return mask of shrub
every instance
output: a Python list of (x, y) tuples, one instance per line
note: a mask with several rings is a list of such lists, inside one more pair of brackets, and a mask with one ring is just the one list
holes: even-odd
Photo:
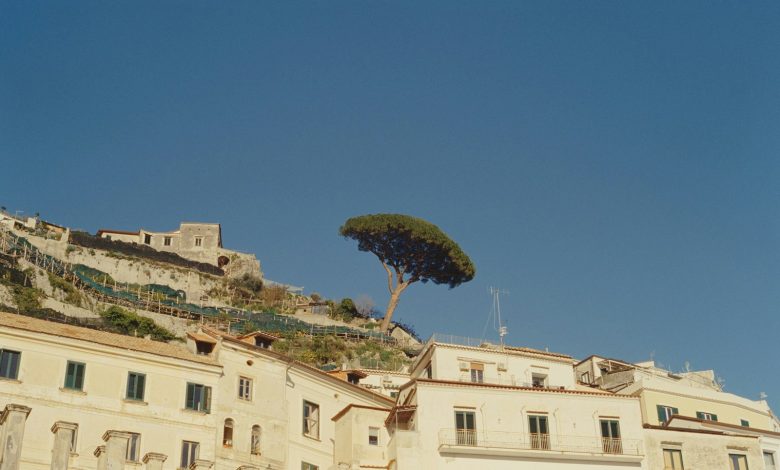
[(168, 341), (178, 339), (173, 333), (166, 329), (157, 325), (154, 321), (148, 318), (140, 316), (134, 312), (130, 312), (116, 306), (113, 306), (99, 314), (116, 332), (127, 335), (136, 336), (143, 336), (150, 335), (153, 340), (160, 341)]

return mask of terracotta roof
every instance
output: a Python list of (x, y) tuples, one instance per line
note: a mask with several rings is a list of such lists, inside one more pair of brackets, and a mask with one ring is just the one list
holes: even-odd
[(606, 396), (610, 397), (621, 398), (635, 399), (636, 397), (629, 395), (618, 395), (607, 392), (606, 395), (603, 391), (577, 390), (558, 388), (529, 387), (525, 386), (504, 385), (498, 384), (482, 383), (466, 382), (445, 380), (425, 379), (419, 378), (409, 382), (401, 387), (402, 390), (407, 388), (413, 384), (420, 383), (435, 385), (486, 388), (506, 389), (510, 390), (529, 391), (543, 393), (577, 394), (582, 395)]
[(332, 421), (336, 421), (346, 414), (350, 409), (355, 408), (365, 409), (386, 412), (388, 413), (392, 410), (389, 408), (384, 408), (367, 406), (363, 405), (353, 404), (349, 404), (332, 418)]
[(212, 344), (216, 344), (217, 343), (215, 339), (210, 336), (204, 334), (187, 332), (187, 337), (192, 339), (196, 341), (204, 342)]
[(259, 337), (273, 341), (280, 339), (280, 337), (269, 333), (264, 332), (260, 330), (255, 330), (257, 331), (250, 332), (237, 337), (237, 339), (241, 340), (254, 337)]
[(142, 352), (162, 356), (212, 365), (219, 365), (215, 360), (206, 356), (196, 355), (186, 350), (183, 346), (112, 333), (71, 325), (59, 323), (11, 313), (0, 312), (0, 326), (84, 341), (122, 349)]

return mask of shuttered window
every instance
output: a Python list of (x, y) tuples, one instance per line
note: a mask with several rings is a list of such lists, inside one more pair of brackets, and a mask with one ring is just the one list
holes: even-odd
[(79, 390), (83, 390), (85, 371), (85, 364), (76, 362), (68, 361), (67, 363), (64, 387), (68, 389)]
[(144, 401), (145, 383), (145, 374), (142, 374), (133, 372), (129, 372), (128, 375), (126, 397), (127, 399), (131, 400)]
[(662, 424), (667, 423), (670, 418), (674, 415), (678, 415), (679, 411), (677, 408), (669, 406), (663, 405), (657, 405), (658, 420)]

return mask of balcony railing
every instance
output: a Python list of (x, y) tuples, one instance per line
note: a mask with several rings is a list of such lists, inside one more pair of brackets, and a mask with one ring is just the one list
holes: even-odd
[(531, 450), (554, 451), (568, 453), (628, 455), (639, 456), (643, 454), (640, 440), (636, 440), (616, 438), (604, 438), (596, 436), (575, 436), (493, 431), (483, 431), (456, 429), (442, 429), (439, 433), (439, 446), (446, 446), (524, 450)]
[(565, 387), (546, 384), (546, 385), (535, 384), (531, 382), (527, 382), (511, 377), (506, 377), (484, 376), (479, 380), (473, 380), (470, 373), (462, 372), (457, 378), (458, 382), (479, 383), (498, 385), (533, 388), (558, 390), (565, 389)]

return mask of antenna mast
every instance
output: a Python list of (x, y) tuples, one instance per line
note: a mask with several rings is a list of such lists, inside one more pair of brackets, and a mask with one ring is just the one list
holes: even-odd
[(500, 341), (500, 345), (501, 349), (504, 349), (504, 338), (508, 333), (507, 327), (502, 324), (500, 306), (500, 294), (508, 294), (508, 292), (491, 286), (490, 288), (490, 292), (493, 298), (493, 308), (497, 321), (497, 327)]

